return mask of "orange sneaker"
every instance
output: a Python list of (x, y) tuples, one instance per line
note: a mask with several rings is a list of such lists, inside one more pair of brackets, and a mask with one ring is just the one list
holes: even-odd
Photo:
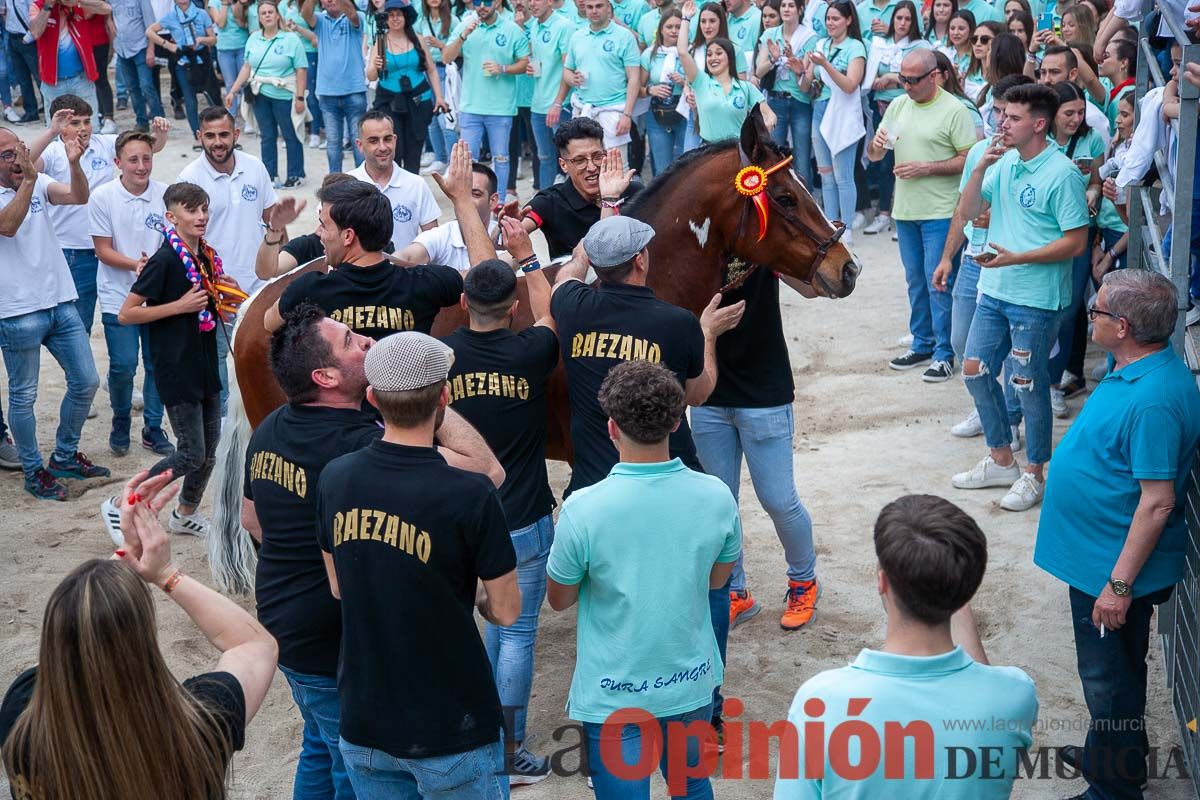
[(797, 630), (811, 621), (815, 614), (817, 601), (820, 595), (821, 587), (815, 579), (811, 581), (789, 581), (786, 597), (786, 603), (787, 607), (781, 619), (781, 627), (786, 630)]
[(761, 607), (754, 599), (748, 590), (730, 592), (730, 631), (759, 613)]

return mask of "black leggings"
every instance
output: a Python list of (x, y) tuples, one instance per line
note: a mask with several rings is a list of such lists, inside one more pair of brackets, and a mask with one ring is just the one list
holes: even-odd
[(201, 401), (166, 405), (165, 409), (177, 439), (177, 447), (174, 453), (155, 464), (150, 470), (151, 476), (159, 474), (169, 468), (173, 470), (174, 477), (183, 476), (183, 484), (179, 496), (179, 502), (184, 505), (199, 505), (215, 463), (215, 456), (221, 428), (221, 404), (219, 395), (213, 395)]
[(110, 55), (110, 44), (105, 43), (93, 46), (93, 54), (96, 64), (98, 75), (95, 86), (99, 108), (97, 110), (100, 116), (109, 119), (113, 118), (114, 110), (114, 99), (113, 90), (108, 77), (108, 70)]
[(396, 145), (394, 159), (395, 163), (413, 174), (419, 174), (421, 157), (427, 136), (428, 120), (432, 119), (432, 100), (416, 101), (417, 124), (411, 124), (407, 114), (398, 114), (392, 110), (392, 98), (398, 96), (383, 89), (377, 89), (373, 110), (382, 110), (391, 116), (396, 137)]

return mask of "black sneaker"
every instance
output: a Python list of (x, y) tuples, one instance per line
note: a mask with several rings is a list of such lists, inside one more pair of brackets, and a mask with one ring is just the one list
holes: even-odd
[(304, 179), (301, 177), (289, 177), (282, 185), (282, 189), (291, 189), (301, 187), (303, 184)]
[(922, 378), (924, 382), (935, 383), (944, 382), (950, 379), (954, 373), (953, 366), (951, 362), (943, 360), (935, 360), (931, 365), (923, 374)]
[(110, 432), (109, 441), (110, 450), (115, 456), (120, 457), (125, 456), (128, 452), (130, 448), (130, 424), (128, 418), (123, 421), (119, 421), (114, 417), (113, 424)]
[(893, 359), (889, 362), (889, 366), (895, 370), (909, 370), (921, 365), (932, 360), (933, 354), (930, 352), (920, 353), (910, 350), (903, 355)]
[(173, 116), (175, 120), (183, 120), (187, 118), (185, 110), (182, 105), (173, 105)]
[(160, 456), (167, 457), (171, 455), (175, 452), (175, 447), (171, 443), (164, 431), (160, 428), (147, 428), (142, 429), (141, 438), (142, 447), (155, 453)]
[(535, 784), (547, 778), (550, 773), (548, 759), (537, 757), (522, 746), (518, 751), (506, 757), (506, 772), (511, 786)]
[(48, 471), (44, 468), (40, 468), (32, 474), (25, 474), (25, 490), (37, 498), (45, 500), (66, 501), (68, 493), (66, 487), (61, 483)]
[(100, 477), (109, 477), (111, 473), (109, 469), (92, 463), (83, 453), (77, 451), (70, 462), (60, 463), (52, 455), (47, 465), (49, 473), (56, 478), (85, 479)]
[(118, 111), (123, 111), (128, 110), (129, 104), (128, 97), (124, 98), (117, 98), (116, 109)]
[(718, 755), (725, 753), (725, 734), (723, 720), (719, 715), (711, 720), (711, 724), (716, 736), (716, 746)]

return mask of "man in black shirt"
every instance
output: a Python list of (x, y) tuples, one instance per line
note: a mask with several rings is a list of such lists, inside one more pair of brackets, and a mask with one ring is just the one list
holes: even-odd
[(553, 136), (559, 156), (559, 163), (569, 180), (544, 188), (532, 198), (523, 213), (523, 223), (527, 231), (541, 229), (546, 238), (551, 258), (556, 259), (569, 255), (593, 225), (601, 219), (617, 214), (619, 206), (641, 189), (642, 185), (633, 179), (634, 171), (624, 169), (620, 151), (616, 149), (605, 152), (603, 145), (604, 131), (597, 121), (579, 116), (562, 123)]
[[(258, 279), (267, 280), (287, 273), (298, 266), (325, 256), (325, 250), (317, 233), (307, 233), (291, 239), (286, 228), (302, 214), (306, 204), (303, 199), (292, 196), (281, 196), (277, 204), (268, 209), (269, 220), (256, 257), (255, 269)], [(339, 182), (357, 180), (346, 173), (333, 172), (326, 175), (322, 182), (321, 190)]]
[[(669, 367), (684, 387), (687, 405), (703, 405), (716, 384), (716, 337), (738, 324), (744, 308), (743, 301), (718, 309), (722, 296), (716, 295), (698, 320), (691, 312), (659, 300), (645, 284), (650, 262), (647, 246), (654, 235), (653, 229), (639, 220), (617, 216), (598, 222), (582, 241), (586, 259), (573, 260), (559, 271), (551, 302), (551, 312), (557, 328), (568, 381), (574, 465), (566, 495), (604, 479), (619, 457), (607, 434), (607, 416), (598, 403), (598, 391), (610, 368), (623, 361), (646, 360)], [(679, 457), (692, 469), (701, 469), (686, 418), (670, 438), (672, 458)], [(600, 280), (598, 289), (581, 282), (590, 262)]]
[(488, 658), (474, 621), (474, 606), (491, 623), (507, 627), (518, 619), (521, 603), (515, 556), (499, 495), (484, 477), (448, 465), (432, 445), (449, 400), (448, 374), (454, 355), (446, 345), (418, 332), (401, 332), (372, 346), (364, 362), (368, 400), (380, 410), (386, 426), (383, 439), (362, 450), (334, 460), (323, 471), (317, 490), (317, 534), (333, 593), (342, 600), (342, 646), (338, 672), (341, 748), (356, 793), (361, 797), (435, 795), (454, 787), (458, 796), (494, 800), (508, 797), (502, 742), (502, 713)]
[(321, 203), (318, 232), (329, 264), (336, 265), (328, 274), (310, 273), (299, 276), (286, 288), (274, 307), (268, 310), (263, 324), (271, 332), (281, 325), (281, 315), (305, 300), (313, 302), (335, 320), (342, 322), (356, 332), (377, 339), (399, 331), (429, 331), (438, 312), (443, 307), (457, 303), (462, 290), (462, 277), (455, 269), (436, 265), (400, 267), (388, 261), (381, 251), (391, 238), (392, 216), (389, 200), (373, 186), (359, 181), (342, 181), (321, 189), (317, 196)]
[(509, 328), (517, 307), (517, 278), (507, 263), (493, 259), (476, 264), (465, 276), (462, 304), (469, 314), (470, 328), (462, 327), (442, 340), (454, 350), (454, 363), (449, 374), (450, 404), (480, 431), (507, 473), (500, 495), (517, 559), (522, 605), (519, 622), (508, 629), (489, 624), (485, 626), (485, 642), (503, 707), (511, 716), (506, 742), (509, 778), (513, 785), (535, 784), (549, 775), (546, 759), (534, 756), (524, 747), (526, 715), (533, 675), (533, 660), (539, 614), (546, 587), (546, 562), (553, 539), (553, 498), (547, 478), (545, 451), (547, 405), (545, 388), (558, 362), (558, 343), (549, 314), (550, 287), (534, 255), (528, 236), (518, 221), (508, 217), (502, 221), (508, 252), (522, 261), (535, 325), (517, 333)]

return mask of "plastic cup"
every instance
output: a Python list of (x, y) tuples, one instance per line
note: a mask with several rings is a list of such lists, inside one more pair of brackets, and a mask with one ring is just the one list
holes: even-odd
[(532, 71), (532, 76), (536, 77), (540, 77), (542, 73), (542, 65), (540, 60), (531, 58), (529, 63)]

